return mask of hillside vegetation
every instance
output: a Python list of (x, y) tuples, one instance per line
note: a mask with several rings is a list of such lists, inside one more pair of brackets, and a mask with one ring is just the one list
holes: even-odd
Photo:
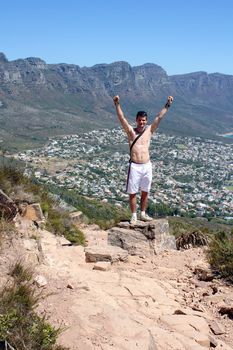
[(63, 208), (61, 201), (62, 200), (69, 205), (72, 211), (79, 210), (85, 215), (84, 221), (87, 223), (97, 223), (101, 228), (106, 229), (115, 225), (120, 221), (129, 219), (130, 215), (129, 210), (125, 208), (116, 206), (112, 204), (99, 201), (95, 199), (85, 197), (78, 194), (74, 191), (70, 191), (53, 187), (55, 186), (44, 186), (37, 183), (35, 179), (31, 179), (23, 175), (23, 170), (18, 167), (6, 165), (8, 166), (0, 166), (0, 178), (1, 188), (10, 198), (24, 200), (31, 202), (39, 202), (43, 212), (47, 219), (46, 228), (56, 234), (64, 235), (69, 240), (73, 243), (84, 244), (84, 238), (80, 230), (79, 230), (73, 225), (69, 216), (69, 211)]

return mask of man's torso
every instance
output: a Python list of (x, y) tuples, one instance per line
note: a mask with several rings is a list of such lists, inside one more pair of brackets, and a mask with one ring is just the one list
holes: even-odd
[[(131, 150), (130, 158), (132, 162), (139, 163), (146, 163), (150, 161), (149, 150), (150, 142), (152, 134), (151, 131), (151, 125), (149, 125), (140, 137), (133, 146)], [(131, 146), (133, 142), (138, 135), (137, 129), (132, 129), (128, 134), (128, 138), (129, 146)]]

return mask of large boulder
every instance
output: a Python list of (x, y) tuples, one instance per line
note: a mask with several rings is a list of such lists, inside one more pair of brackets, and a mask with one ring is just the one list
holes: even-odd
[(44, 222), (45, 220), (45, 218), (42, 211), (41, 207), (39, 203), (32, 203), (34, 204), (26, 205), (21, 215), (26, 219), (33, 221), (40, 222)]
[(108, 242), (110, 245), (122, 247), (121, 248), (128, 251), (130, 255), (150, 255), (157, 254), (164, 250), (171, 249), (176, 249), (176, 245), (174, 236), (171, 236), (169, 232), (169, 225), (167, 219), (159, 219), (148, 222), (144, 222), (138, 221), (136, 225), (131, 225), (127, 222), (123, 222), (119, 223), (117, 227), (111, 228), (108, 232)]

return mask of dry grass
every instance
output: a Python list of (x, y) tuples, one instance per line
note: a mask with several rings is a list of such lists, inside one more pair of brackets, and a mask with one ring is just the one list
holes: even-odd
[(10, 240), (16, 232), (16, 230), (13, 224), (9, 222), (8, 222), (2, 218), (0, 218), (0, 248), (2, 245), (3, 239), (7, 239)]

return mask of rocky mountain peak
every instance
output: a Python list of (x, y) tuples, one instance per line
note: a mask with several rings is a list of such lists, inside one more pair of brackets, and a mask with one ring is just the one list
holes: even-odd
[(152, 70), (156, 72), (164, 72), (162, 73), (166, 74), (166, 71), (160, 66), (156, 64), (152, 63), (147, 63), (137, 66), (134, 67), (135, 70), (148, 70), (146, 71)]
[(5, 63), (9, 61), (8, 60), (5, 55), (4, 53), (0, 52), (0, 61), (1, 63)]
[[(82, 125), (84, 129), (91, 126), (96, 128), (115, 125), (115, 118), (108, 118), (114, 114), (111, 97), (117, 94), (121, 96), (126, 115), (134, 115), (134, 111), (142, 108), (153, 113), (161, 107), (167, 95), (174, 95), (176, 102), (169, 114), (175, 117), (175, 122), (171, 122), (171, 117), (165, 119), (161, 125), (163, 130), (188, 135), (216, 136), (232, 130), (232, 118), (233, 104), (232, 100), (233, 86), (233, 76), (216, 73), (212, 74), (202, 71), (179, 75), (168, 76), (165, 70), (160, 66), (150, 62), (139, 66), (131, 66), (128, 62), (118, 61), (108, 64), (104, 63), (95, 65), (91, 67), (81, 67), (77, 65), (64, 63), (58, 64), (48, 64), (40, 58), (32, 57), (8, 61), (4, 54), (0, 52), (0, 89), (1, 99), (6, 107), (1, 109), (0, 121), (4, 120), (3, 135), (8, 140), (9, 130), (17, 135), (19, 116), (21, 120), (21, 135), (27, 136), (29, 126), (36, 135), (36, 139), (41, 140), (53, 133), (56, 125), (56, 134), (61, 129), (68, 134)], [(67, 118), (67, 110), (70, 110), (69, 122), (64, 124), (63, 120)], [(102, 117), (93, 119), (94, 114), (98, 115)], [(49, 117), (43, 117), (49, 110)], [(60, 121), (57, 115), (63, 115)], [(47, 105), (48, 111), (44, 111)], [(14, 108), (7, 108), (14, 105)]]
[(30, 58), (26, 58), (26, 61), (31, 65), (39, 69), (43, 69), (46, 68), (46, 62), (39, 58), (35, 57), (28, 57)]

